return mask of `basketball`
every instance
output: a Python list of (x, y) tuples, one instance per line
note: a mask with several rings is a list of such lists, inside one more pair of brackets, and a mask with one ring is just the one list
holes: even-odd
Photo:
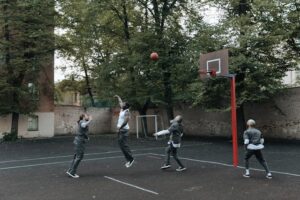
[(150, 55), (151, 60), (156, 61), (158, 60), (158, 54), (156, 52), (152, 52)]

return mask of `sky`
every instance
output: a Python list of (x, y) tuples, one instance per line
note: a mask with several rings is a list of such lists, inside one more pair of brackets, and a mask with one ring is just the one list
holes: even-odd
[[(64, 79), (74, 71), (75, 70), (70, 68), (73, 64), (73, 63), (67, 60), (56, 52), (55, 55), (55, 59), (54, 63), (55, 71), (54, 78), (55, 82), (58, 82)], [(201, 12), (203, 13), (203, 20), (208, 23), (212, 24), (216, 24), (219, 20), (221, 15), (222, 15), (222, 11), (220, 9), (213, 7), (206, 6)], [(65, 70), (61, 70), (60, 68), (64, 66)], [(59, 30), (56, 30), (56, 34), (57, 32)]]

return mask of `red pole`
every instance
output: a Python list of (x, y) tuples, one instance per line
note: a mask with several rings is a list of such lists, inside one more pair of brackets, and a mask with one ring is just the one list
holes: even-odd
[(231, 78), (231, 108), (232, 132), (232, 136), (233, 154), (233, 166), (236, 167), (237, 167), (238, 163), (238, 150), (237, 133), (237, 125), (236, 108), (236, 96), (235, 87), (236, 89), (235, 82), (235, 76), (234, 74)]

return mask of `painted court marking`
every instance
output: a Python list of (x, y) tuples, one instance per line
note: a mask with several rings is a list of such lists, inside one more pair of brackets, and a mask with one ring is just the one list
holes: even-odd
[[(15, 162), (21, 162), (32, 161), (39, 160), (52, 159), (61, 158), (72, 157), (75, 155), (62, 155), (64, 156), (59, 156), (43, 157), (34, 158), (22, 159), (14, 160), (0, 161), (0, 164)], [(85, 156), (94, 155), (108, 154), (113, 153), (118, 153), (121, 151), (108, 151), (108, 152), (92, 153), (85, 154)]]
[[(54, 156), (46, 157), (30, 158), (24, 159), (8, 160), (4, 161), (0, 161), (0, 164), (10, 163), (17, 162), (25, 162), (29, 161), (42, 160), (52, 159), (63, 158), (72, 157), (75, 155), (73, 154), (71, 155)], [(115, 151), (111, 151), (95, 153), (86, 153), (85, 156), (96, 155), (108, 154), (117, 153), (121, 153), (120, 149)], [(132, 150), (132, 152), (141, 151), (153, 150), (158, 149), (163, 149), (166, 147), (154, 147), (150, 148), (146, 148), (136, 149)], [(190, 147), (199, 146), (207, 144), (213, 144), (211, 143), (204, 143), (200, 144), (195, 144), (182, 146), (185, 147)]]
[(121, 184), (129, 186), (143, 191), (146, 192), (156, 195), (158, 195), (160, 194), (156, 192), (151, 190), (140, 187), (129, 183), (118, 180), (114, 178), (108, 176), (104, 176), (104, 178), (111, 180), (115, 182), (121, 183)]
[[(72, 161), (70, 160), (66, 161), (64, 161), (54, 162), (43, 163), (28, 165), (22, 165), (7, 167), (0, 168), (0, 170), (4, 170), (15, 169), (25, 168), (41, 166), (53, 165), (65, 163), (69, 163)], [(122, 158), (125, 156), (114, 156), (110, 157), (95, 158), (87, 159), (83, 159), (82, 162), (89, 161), (102, 160), (109, 159)], [(145, 154), (135, 154), (136, 158), (138, 156), (144, 156), (149, 154), (147, 153), (143, 153)]]
[[(180, 157), (180, 159), (196, 162), (206, 163), (211, 164), (219, 165), (229, 167), (233, 167), (233, 165), (219, 162), (211, 161), (201, 160), (189, 158), (184, 157)], [(291, 176), (300, 177), (300, 174), (291, 173), (278, 171), (271, 171), (271, 172), (276, 174), (287, 175)], [(152, 155), (161, 156), (166, 156), (163, 154), (149, 153)], [(258, 171), (263, 171), (265, 170), (254, 168), (250, 168), (251, 170)], [(244, 167), (242, 166), (237, 166), (237, 168), (244, 169)]]

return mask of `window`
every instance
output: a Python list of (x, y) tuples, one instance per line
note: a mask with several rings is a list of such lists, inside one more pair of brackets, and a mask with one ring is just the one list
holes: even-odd
[(26, 130), (31, 131), (38, 131), (38, 116), (36, 115), (32, 115), (28, 116), (28, 129)]
[(76, 91), (74, 95), (75, 99), (74, 97), (75, 102), (76, 104), (78, 100), (77, 96), (77, 92)]
[(39, 92), (37, 86), (33, 83), (28, 83), (28, 87), (29, 91), (32, 96), (32, 99), (35, 100), (39, 100)]

